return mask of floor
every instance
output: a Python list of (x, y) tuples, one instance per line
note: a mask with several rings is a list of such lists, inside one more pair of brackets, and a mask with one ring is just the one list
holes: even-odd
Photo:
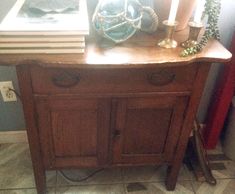
[[(235, 163), (229, 160), (224, 160), (223, 163), (226, 169), (217, 170), (213, 170), (213, 173), (217, 180), (217, 186), (211, 186), (203, 182), (197, 182), (191, 171), (184, 165), (182, 166), (175, 191), (171, 192), (166, 191), (164, 184), (164, 180), (166, 171), (166, 166), (156, 167), (120, 168), (103, 170), (93, 176), (87, 180), (78, 183), (70, 182), (63, 177), (60, 172), (53, 171), (47, 172), (47, 193), (50, 194), (125, 194), (202, 194), (235, 194)], [(36, 194), (31, 161), (29, 151), (28, 144), (24, 143), (19, 144), (4, 144), (0, 145), (0, 194)], [(86, 170), (81, 171), (75, 170), (73, 171), (62, 171), (65, 175), (73, 179), (77, 179), (85, 176), (91, 172)], [(222, 151), (218, 149), (212, 152), (217, 153)]]

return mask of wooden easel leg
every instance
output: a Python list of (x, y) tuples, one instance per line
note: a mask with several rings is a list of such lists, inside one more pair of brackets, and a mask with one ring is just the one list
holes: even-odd
[(202, 137), (200, 131), (201, 128), (197, 120), (194, 123), (193, 137), (192, 138), (191, 142), (192, 146), (191, 146), (193, 149), (193, 153), (195, 153), (198, 163), (199, 166), (202, 171), (205, 178), (206, 182), (212, 185), (216, 185), (216, 180), (213, 176), (213, 175), (211, 171), (209, 160), (208, 161), (206, 149), (205, 150), (204, 145)]

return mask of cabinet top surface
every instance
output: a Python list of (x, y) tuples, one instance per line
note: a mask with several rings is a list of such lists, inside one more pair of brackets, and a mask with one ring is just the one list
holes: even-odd
[[(91, 41), (87, 44), (85, 54), (8, 54), (0, 55), (0, 64), (3, 65), (37, 64), (42, 66), (51, 67), (60, 67), (83, 68), (97, 68), (108, 67), (112, 68), (121, 67), (135, 67), (158, 66), (164, 65), (165, 66), (170, 66), (183, 65), (194, 62), (226, 62), (230, 60), (232, 56), (230, 52), (225, 48), (217, 40), (210, 40), (201, 53), (187, 57), (180, 57), (179, 54), (184, 48), (178, 47), (174, 49), (166, 49), (158, 47), (157, 43), (164, 35), (164, 33), (159, 33), (156, 35), (150, 35), (139, 33), (132, 38), (124, 43), (112, 47), (108, 46), (101, 48), (100, 44), (94, 43), (99, 41), (105, 43), (99, 40)], [(175, 38), (179, 43), (183, 41), (187, 38), (187, 34), (180, 32), (181, 33), (176, 33)]]

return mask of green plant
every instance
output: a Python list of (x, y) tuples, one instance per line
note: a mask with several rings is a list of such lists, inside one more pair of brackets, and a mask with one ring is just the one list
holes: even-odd
[(202, 50), (204, 46), (206, 46), (207, 43), (209, 39), (214, 38), (218, 40), (220, 39), (220, 36), (218, 26), (218, 21), (221, 8), (221, 0), (206, 0), (205, 7), (204, 16), (208, 16), (208, 19), (206, 28), (205, 32), (202, 37), (199, 43), (197, 45), (185, 49), (179, 54), (183, 57), (196, 54)]

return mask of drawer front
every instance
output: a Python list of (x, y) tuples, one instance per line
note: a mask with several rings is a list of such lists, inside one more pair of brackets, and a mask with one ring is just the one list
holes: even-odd
[(97, 94), (131, 92), (129, 93), (142, 92), (175, 92), (190, 91), (197, 71), (197, 65), (187, 65), (189, 66), (161, 68), (137, 69), (68, 69), (50, 68), (46, 68), (35, 66), (31, 68), (32, 82), (34, 93), (39, 94), (72, 94), (79, 93), (83, 94), (92, 93)]

